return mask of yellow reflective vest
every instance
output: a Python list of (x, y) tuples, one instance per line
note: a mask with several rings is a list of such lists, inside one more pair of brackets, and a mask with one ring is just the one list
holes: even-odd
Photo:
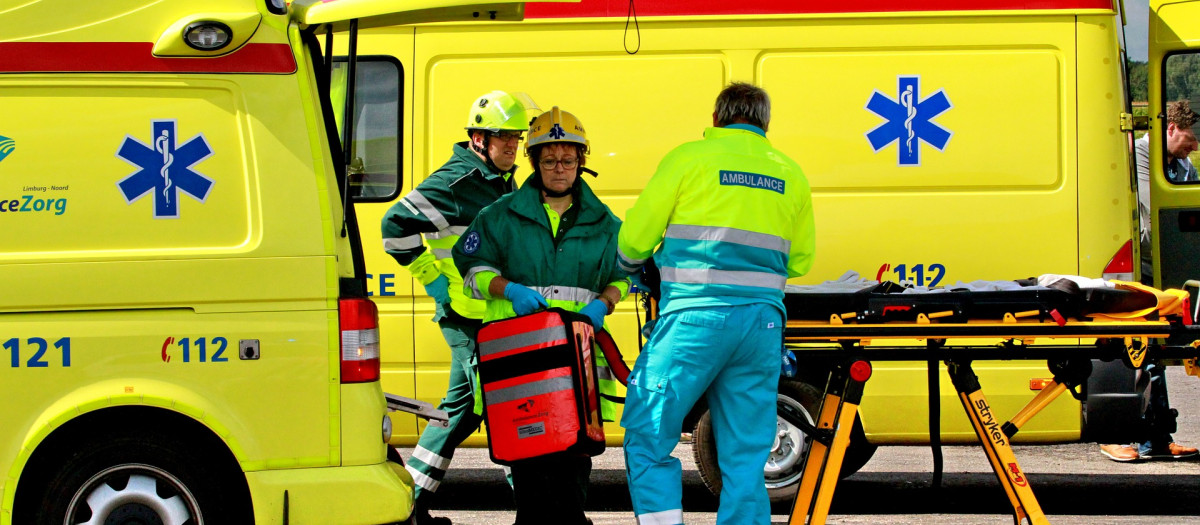
[(811, 267), (815, 250), (815, 229), (809, 184), (800, 167), (786, 155), (772, 147), (760, 129), (742, 123), (724, 127), (706, 129), (703, 140), (683, 144), (666, 155), (627, 216), (618, 237), (618, 262), (624, 271), (635, 272), (653, 253), (662, 277), (660, 315), (690, 307), (769, 303), (784, 311), (782, 299), (787, 278), (804, 275)]

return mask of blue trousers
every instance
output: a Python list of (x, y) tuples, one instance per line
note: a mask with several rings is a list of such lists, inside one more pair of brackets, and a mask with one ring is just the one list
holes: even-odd
[(682, 523), (682, 468), (679, 460), (670, 455), (679, 440), (683, 420), (701, 395), (707, 395), (717, 447), (722, 484), (717, 524), (770, 524), (769, 499), (765, 488), (764, 467), (774, 440), (783, 313), (768, 303), (738, 306), (693, 308), (670, 313), (659, 319), (646, 347), (638, 358), (630, 378), (621, 426), (625, 428), (624, 448), (631, 499), (639, 525), (673, 525)]
[(1175, 415), (1170, 407), (1166, 378), (1166, 367), (1152, 360), (1146, 363), (1145, 368), (1150, 378), (1149, 405), (1142, 417), (1147, 439), (1139, 445), (1139, 452), (1144, 455), (1154, 451), (1165, 451), (1173, 439), (1172, 434), (1176, 429)]

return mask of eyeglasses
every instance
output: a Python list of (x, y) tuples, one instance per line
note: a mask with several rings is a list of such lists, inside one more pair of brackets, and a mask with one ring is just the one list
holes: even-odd
[(568, 170), (573, 169), (577, 166), (578, 160), (577, 158), (570, 158), (558, 160), (550, 158), (539, 160), (540, 167), (544, 170), (553, 170), (557, 165), (561, 164), (563, 168)]
[(510, 142), (515, 141), (519, 142), (523, 139), (522, 132), (518, 131), (501, 131), (492, 135), (502, 142)]

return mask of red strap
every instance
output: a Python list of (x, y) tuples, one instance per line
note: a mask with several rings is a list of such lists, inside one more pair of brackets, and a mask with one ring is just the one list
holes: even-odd
[(1065, 325), (1067, 321), (1061, 313), (1056, 309), (1052, 309), (1049, 313), (1052, 318), (1060, 327)]
[(619, 349), (608, 330), (602, 329), (596, 332), (596, 341), (600, 348), (609, 366), (618, 382), (627, 386), (630, 370), (624, 361)]

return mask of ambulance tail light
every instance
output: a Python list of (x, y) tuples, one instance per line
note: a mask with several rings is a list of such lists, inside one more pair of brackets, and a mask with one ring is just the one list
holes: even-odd
[(1132, 244), (1132, 240), (1129, 240), (1121, 246), (1110, 260), (1104, 269), (1102, 277), (1107, 280), (1113, 280), (1134, 281), (1134, 266)]
[(341, 384), (379, 381), (380, 377), (380, 363), (378, 317), (378, 311), (373, 302), (365, 298), (339, 299), (339, 320), (341, 336)]

